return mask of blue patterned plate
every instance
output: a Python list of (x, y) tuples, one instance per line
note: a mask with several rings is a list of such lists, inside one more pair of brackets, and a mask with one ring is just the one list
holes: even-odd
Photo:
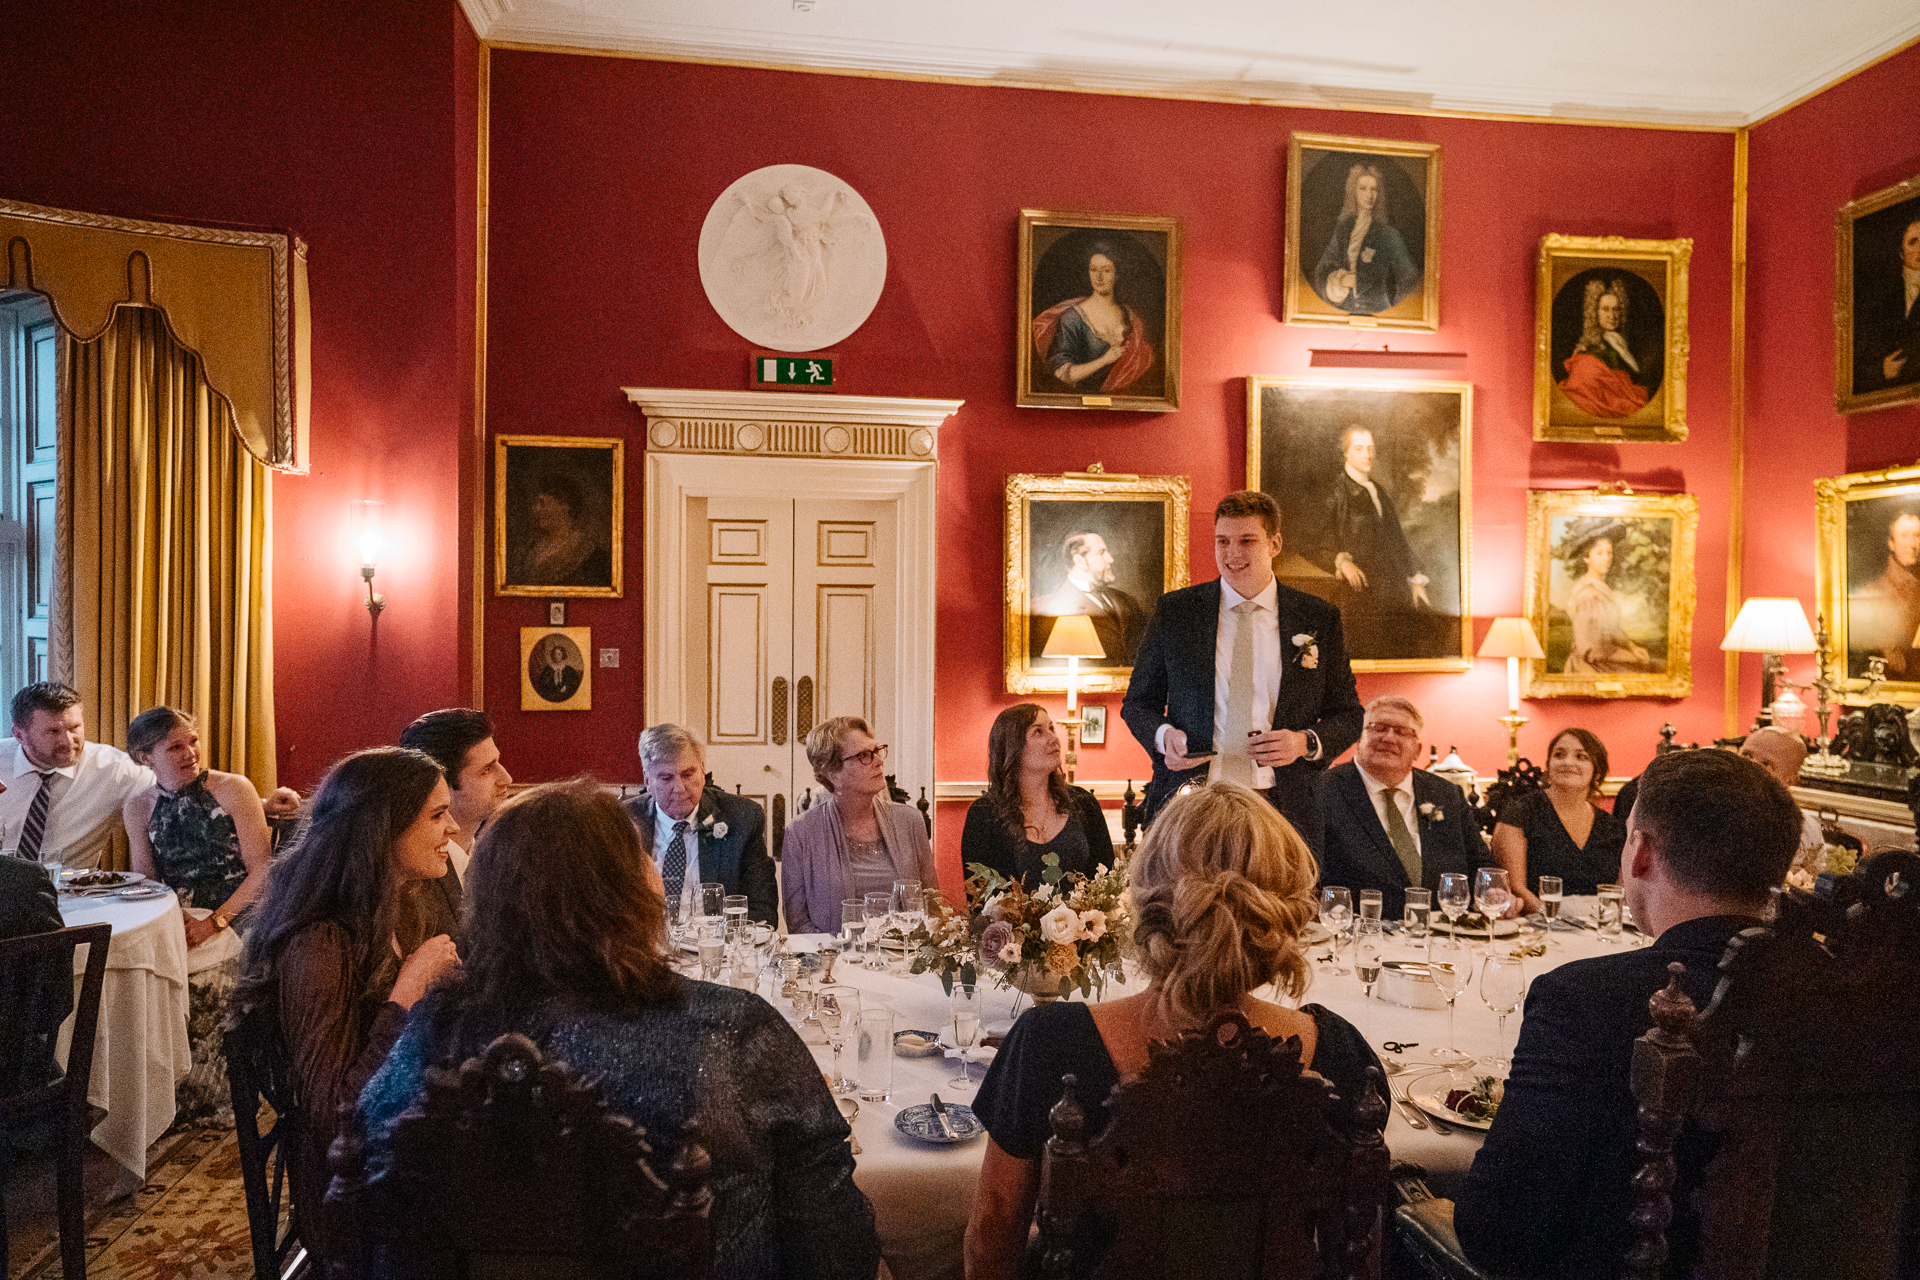
[(969, 1107), (959, 1104), (947, 1103), (947, 1117), (955, 1136), (949, 1137), (943, 1129), (930, 1104), (920, 1104), (904, 1108), (896, 1115), (895, 1126), (903, 1133), (913, 1138), (930, 1143), (945, 1145), (972, 1140), (985, 1132), (984, 1126), (975, 1116)]

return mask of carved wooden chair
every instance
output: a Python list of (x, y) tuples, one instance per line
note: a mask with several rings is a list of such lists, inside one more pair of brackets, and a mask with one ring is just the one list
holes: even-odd
[(430, 1069), (424, 1095), (399, 1117), (391, 1136), (388, 1167), (369, 1177), (363, 1125), (347, 1106), (330, 1157), (335, 1176), (326, 1203), (339, 1213), (342, 1238), (359, 1239), (365, 1250), (357, 1269), (335, 1269), (341, 1275), (378, 1274), (392, 1280), (481, 1280), (496, 1276), (577, 1280), (706, 1277), (712, 1268), (710, 1158), (690, 1128), (659, 1174), (643, 1130), (610, 1111), (596, 1084), (582, 1082), (566, 1064), (546, 1060), (529, 1038), (508, 1032), (456, 1069)]
[(1522, 794), (1543, 789), (1546, 781), (1545, 770), (1522, 756), (1514, 765), (1499, 770), (1495, 781), (1489, 784), (1479, 802), (1472, 805), (1472, 810), (1485, 835), (1492, 834), (1500, 812), (1507, 802)]
[[(310, 1270), (300, 1231), (301, 1224), (286, 1193), (288, 1163), (305, 1140), (305, 1114), (299, 1103), (295, 1079), (273, 1014), (255, 1009), (233, 1018), (226, 1027), (224, 1042), (256, 1280), (289, 1280)], [(272, 1107), (272, 1119), (262, 1129), (261, 1101)], [(282, 1203), (289, 1206), (283, 1230)]]
[(1206, 1277), (1210, 1280), (1262, 1277), (1377, 1277), (1379, 1237), (1387, 1189), (1388, 1155), (1381, 1137), (1386, 1118), (1384, 1090), (1376, 1071), (1359, 1098), (1341, 1099), (1326, 1080), (1301, 1066), (1298, 1038), (1278, 1042), (1230, 1011), (1174, 1042), (1153, 1044), (1147, 1070), (1116, 1085), (1105, 1105), (1111, 1117), (1105, 1131), (1092, 1138), (1088, 1106), (1071, 1074), (1050, 1117), (1052, 1132), (1043, 1154), (1036, 1253), (1038, 1274), (1056, 1280), (1090, 1277)]

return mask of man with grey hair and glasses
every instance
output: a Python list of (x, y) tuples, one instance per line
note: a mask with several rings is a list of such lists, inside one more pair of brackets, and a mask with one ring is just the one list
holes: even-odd
[(671, 905), (702, 882), (724, 884), (727, 895), (746, 895), (749, 920), (773, 923), (777, 920), (778, 894), (774, 865), (768, 853), (765, 815), (759, 803), (707, 783), (703, 744), (687, 730), (671, 723), (645, 728), (638, 743), (646, 792), (625, 804), (639, 830), (642, 845), (661, 873), (666, 898)]
[(1452, 783), (1415, 767), (1421, 748), (1422, 716), (1412, 701), (1385, 694), (1368, 702), (1353, 761), (1330, 769), (1317, 780), (1319, 804), (1326, 823), (1325, 849), (1321, 864), (1321, 884), (1382, 890), (1383, 915), (1392, 920), (1403, 916), (1405, 890), (1410, 887), (1437, 888), (1442, 872), (1469, 873), (1493, 861), (1464, 793)]

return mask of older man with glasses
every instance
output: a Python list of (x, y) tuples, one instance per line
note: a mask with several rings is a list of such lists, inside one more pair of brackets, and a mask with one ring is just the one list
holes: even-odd
[(1390, 919), (1402, 916), (1407, 887), (1437, 888), (1442, 872), (1468, 873), (1493, 860), (1464, 794), (1457, 786), (1414, 766), (1421, 749), (1422, 717), (1413, 702), (1387, 694), (1366, 705), (1361, 736), (1352, 761), (1329, 770), (1318, 780), (1318, 801), (1326, 823), (1321, 883), (1382, 890), (1383, 912)]

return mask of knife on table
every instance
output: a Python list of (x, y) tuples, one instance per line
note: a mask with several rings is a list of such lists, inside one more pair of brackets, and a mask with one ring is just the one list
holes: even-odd
[(947, 1106), (936, 1092), (931, 1097), (931, 1106), (942, 1129), (949, 1139), (957, 1139), (957, 1135), (949, 1119)]

